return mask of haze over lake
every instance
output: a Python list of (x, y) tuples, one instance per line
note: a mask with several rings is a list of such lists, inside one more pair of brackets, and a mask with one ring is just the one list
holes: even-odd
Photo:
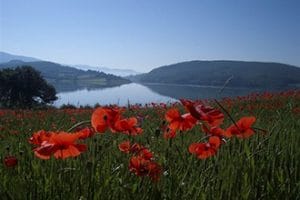
[[(261, 92), (265, 91), (264, 89), (250, 88), (231, 88), (227, 87), (223, 89), (220, 87), (185, 85), (159, 84), (147, 84), (143, 85), (136, 83), (131, 83), (115, 87), (94, 89), (84, 89), (67, 92), (60, 92), (56, 95), (60, 98), (56, 102), (55, 100), (54, 106), (60, 106), (64, 104), (71, 104), (77, 106), (81, 106), (88, 105), (92, 106), (98, 103), (102, 105), (116, 104), (122, 106), (130, 104), (144, 104), (153, 102), (156, 103), (167, 103), (176, 101), (181, 98), (198, 99), (207, 99), (238, 96), (242, 95), (246, 95), (253, 92)], [(292, 88), (274, 88), (272, 89), (268, 88), (267, 91), (283, 91), (287, 89), (294, 89)]]

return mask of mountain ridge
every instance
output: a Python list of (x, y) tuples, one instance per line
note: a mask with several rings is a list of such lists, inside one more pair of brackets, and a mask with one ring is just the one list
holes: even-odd
[(85, 70), (92, 70), (106, 73), (107, 74), (112, 74), (118, 76), (125, 77), (127, 76), (140, 74), (141, 73), (130, 69), (121, 69), (117, 68), (99, 67), (87, 65), (72, 65), (70, 66), (74, 67), (78, 69)]
[[(107, 74), (110, 74), (123, 77), (131, 75), (136, 75), (141, 73), (130, 69), (122, 69), (106, 67), (101, 67), (91, 66), (83, 64), (64, 64), (56, 62), (52, 62), (63, 66), (68, 66), (82, 70), (87, 71), (87, 70), (91, 70), (101, 72), (103, 72)], [(40, 61), (51, 62), (53, 61), (48, 61), (32, 57), (25, 56), (21, 55), (16, 55), (9, 53), (1, 51), (0, 52), (0, 63), (6, 63), (11, 61), (12, 60), (19, 60), (25, 62), (31, 62)]]
[(295, 66), (280, 63), (272, 62), (244, 61), (223, 60), (205, 61), (194, 60), (192, 61), (187, 61), (169, 65), (165, 65), (154, 69), (147, 73), (129, 77), (129, 79), (136, 82), (153, 83), (185, 84), (219, 86), (226, 84), (229, 86), (238, 87), (236, 86), (245, 87), (271, 87), (284, 86), (296, 84), (300, 84), (300, 68)]
[(13, 60), (6, 63), (0, 63), (0, 69), (7, 68), (14, 68), (20, 66), (30, 66), (41, 72), (42, 76), (59, 91), (68, 91), (80, 89), (85, 88), (92, 88), (107, 87), (118, 86), (124, 84), (130, 83), (130, 81), (121, 77), (115, 76), (116, 75), (107, 74), (100, 72), (89, 70), (86, 71), (77, 69), (72, 67), (63, 65), (48, 61), (25, 62), (18, 60)]
[(6, 63), (12, 60), (20, 60), (26, 62), (43, 61), (40, 59), (36, 59), (38, 58), (31, 57), (20, 55), (16, 55), (8, 53), (1, 51), (0, 52), (0, 63)]

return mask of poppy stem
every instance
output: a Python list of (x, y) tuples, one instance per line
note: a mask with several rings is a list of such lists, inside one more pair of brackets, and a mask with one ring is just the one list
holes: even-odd
[(169, 148), (173, 147), (172, 146), (172, 139), (170, 139), (169, 142)]
[(232, 80), (234, 76), (232, 74), (225, 82), (221, 88), (218, 93), (221, 94), (230, 81)]
[(198, 142), (204, 142), (202, 141), (210, 137), (209, 135), (207, 136), (205, 136), (201, 138), (196, 142), (200, 143)]
[[(182, 178), (180, 183), (183, 183), (186, 177), (190, 171), (190, 167), (191, 169), (193, 159), (190, 159), (189, 164), (187, 168), (186, 172)], [(180, 187), (177, 187), (177, 189), (175, 193), (175, 197), (178, 191), (179, 191)]]
[(215, 99), (214, 100), (217, 104), (225, 113), (230, 119), (239, 131), (240, 131), (240, 129), (237, 125), (235, 121), (231, 115), (229, 113), (221, 104), (222, 103), (217, 102), (219, 101)]
[(180, 158), (181, 158), (183, 162), (185, 162), (184, 158), (177, 145), (175, 143), (174, 147), (175, 146), (177, 151), (180, 156)]
[(267, 130), (255, 127), (251, 127), (255, 130), (257, 130), (265, 133), (265, 135), (268, 131)]
[(180, 131), (181, 141), (181, 145), (182, 149), (184, 145), (184, 140), (183, 136), (184, 138), (182, 131)]
[(68, 130), (67, 132), (70, 132), (76, 128), (84, 124), (89, 124), (92, 122), (89, 120), (85, 120), (87, 121), (83, 121), (78, 123), (74, 125), (69, 129)]

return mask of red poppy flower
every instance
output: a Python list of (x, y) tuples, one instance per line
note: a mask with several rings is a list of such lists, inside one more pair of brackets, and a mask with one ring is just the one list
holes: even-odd
[(138, 153), (138, 157), (139, 156), (147, 160), (149, 160), (153, 158), (153, 153), (148, 149), (144, 147), (142, 147)]
[(115, 130), (114, 126), (117, 121), (120, 120), (121, 116), (121, 109), (117, 108), (105, 108), (99, 107), (101, 108), (97, 108), (93, 113), (91, 119), (92, 126), (96, 131), (100, 133), (104, 133), (108, 127), (109, 128), (110, 128), (112, 132), (115, 132)]
[(180, 100), (182, 104), (185, 108), (194, 118), (199, 119), (200, 119), (201, 115), (196, 109), (197, 104), (198, 105), (202, 105), (201, 104), (200, 102), (194, 102), (190, 100), (184, 99), (180, 99)]
[(131, 172), (138, 176), (148, 176), (154, 181), (155, 181), (159, 180), (161, 172), (161, 166), (157, 163), (153, 161), (145, 159), (145, 158), (138, 156), (132, 156), (129, 163), (129, 168), (130, 172)]
[(7, 156), (5, 157), (4, 158), (4, 164), (5, 166), (10, 168), (15, 167), (18, 163), (18, 159), (14, 156)]
[(212, 126), (218, 126), (222, 123), (224, 119), (224, 115), (220, 110), (213, 108), (212, 107), (203, 105), (201, 102), (195, 102), (188, 100), (182, 99), (180, 100), (188, 112), (195, 118), (199, 120), (205, 121)]
[(54, 133), (56, 132), (52, 132), (48, 133), (51, 137), (46, 137), (45, 140), (40, 143), (41, 144), (33, 143), (39, 145), (38, 147), (37, 147), (33, 150), (36, 156), (42, 159), (49, 159), (52, 154), (53, 154), (55, 158), (60, 159), (64, 159), (70, 157), (75, 157), (79, 155), (87, 149), (86, 145), (82, 144), (77, 144), (76, 142), (80, 137), (80, 135), (76, 134), (71, 134), (64, 132)]
[(85, 128), (73, 134), (77, 135), (78, 139), (86, 139), (93, 136), (95, 133), (93, 129), (91, 128)]
[(138, 153), (142, 148), (143, 147), (139, 144), (137, 143), (133, 143), (135, 144), (131, 145), (130, 149), (130, 153)]
[(41, 130), (37, 132), (32, 135), (33, 136), (29, 138), (29, 143), (36, 145), (41, 145), (44, 141), (48, 141), (50, 138), (52, 134), (52, 133), (44, 131), (45, 130)]
[(148, 164), (147, 168), (148, 172), (148, 176), (154, 181), (158, 181), (160, 178), (160, 177), (162, 170), (161, 166), (157, 163), (152, 161)]
[(115, 125), (114, 126), (115, 131), (120, 132), (121, 132), (127, 135), (131, 135), (133, 136), (141, 134), (144, 131), (141, 128), (137, 127), (137, 119), (134, 117), (132, 117), (128, 119), (123, 119), (116, 121)]
[(222, 128), (215, 126), (209, 127), (204, 124), (203, 123), (201, 127), (203, 132), (209, 135), (221, 137), (224, 136), (225, 132)]
[(141, 157), (136, 156), (132, 156), (134, 157), (131, 157), (129, 165), (129, 170), (134, 173), (138, 176), (144, 176), (148, 174), (147, 167), (147, 166), (150, 162), (150, 161), (145, 159)]
[(77, 139), (79, 139), (78, 135), (66, 133), (61, 133), (57, 134), (54, 134), (51, 138), (49, 142), (54, 144), (56, 148), (54, 155), (55, 158), (60, 158), (64, 159), (70, 157), (75, 157), (79, 155), (80, 155), (81, 152), (86, 151), (87, 148), (85, 144), (77, 144), (75, 143)]
[(51, 155), (56, 151), (56, 146), (52, 143), (47, 142), (49, 141), (45, 141), (43, 142), (42, 142), (40, 146), (35, 148), (33, 151), (34, 151), (35, 156), (41, 159), (50, 159)]
[(250, 127), (255, 123), (256, 119), (255, 117), (243, 117), (238, 121), (237, 120), (236, 124), (232, 124), (229, 128), (226, 129), (225, 134), (226, 137), (230, 137), (235, 136), (239, 138), (247, 138), (253, 135), (254, 134), (254, 130)]
[(129, 140), (121, 142), (118, 146), (119, 150), (124, 153), (132, 153), (136, 155), (144, 158), (145, 159), (149, 160), (153, 158), (153, 154), (150, 150), (145, 147), (142, 146), (137, 143), (135, 143), (132, 145), (130, 145), (130, 141)]
[(217, 151), (221, 144), (221, 140), (220, 137), (215, 136), (211, 136), (213, 137), (210, 137), (208, 142), (204, 143), (194, 143), (189, 146), (189, 151), (191, 154), (195, 154), (199, 159), (205, 159), (214, 155), (218, 152)]
[(131, 148), (130, 145), (130, 141), (128, 140), (126, 141), (124, 141), (118, 145), (119, 150), (124, 153), (128, 154), (129, 153)]
[(176, 131), (173, 130), (168, 127), (168, 129), (167, 127), (163, 135), (164, 139), (171, 139), (176, 137)]
[(183, 115), (181, 115), (179, 111), (177, 109), (173, 108), (173, 109), (168, 110), (165, 115), (165, 119), (169, 122), (169, 128), (175, 131), (178, 130), (182, 131), (186, 131), (192, 129), (195, 125), (197, 121), (191, 114), (187, 113)]

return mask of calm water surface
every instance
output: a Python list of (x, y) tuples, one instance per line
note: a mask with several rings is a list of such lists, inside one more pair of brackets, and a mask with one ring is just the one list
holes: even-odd
[[(72, 104), (77, 106), (84, 105), (90, 105), (92, 106), (98, 103), (101, 105), (116, 104), (121, 106), (131, 104), (143, 104), (153, 102), (159, 103), (164, 102), (164, 103), (177, 101), (178, 98), (201, 99), (231, 97), (243, 95), (246, 95), (252, 92), (262, 92), (266, 90), (262, 89), (236, 88), (226, 88), (222, 90), (218, 87), (201, 86), (197, 86), (191, 85), (192, 86), (180, 85), (156, 84), (149, 84), (143, 85), (135, 83), (131, 83), (129, 84), (123, 85), (116, 87), (98, 89), (94, 89), (90, 90), (86, 89), (69, 92), (64, 92), (58, 93), (59, 99), (53, 104), (56, 106), (60, 106), (64, 104)], [(277, 88), (270, 91), (278, 91), (285, 90), (288, 88)]]
[(84, 105), (90, 105), (92, 106), (98, 103), (101, 105), (116, 104), (121, 106), (131, 104), (143, 104), (151, 102), (167, 102), (176, 101), (176, 99), (156, 93), (147, 87), (139, 84), (133, 83), (129, 83), (131, 84), (127, 84), (115, 87), (90, 90), (86, 89), (69, 92), (63, 92), (58, 94), (59, 99), (53, 104), (56, 106), (60, 106), (64, 104), (72, 104), (77, 106)]

